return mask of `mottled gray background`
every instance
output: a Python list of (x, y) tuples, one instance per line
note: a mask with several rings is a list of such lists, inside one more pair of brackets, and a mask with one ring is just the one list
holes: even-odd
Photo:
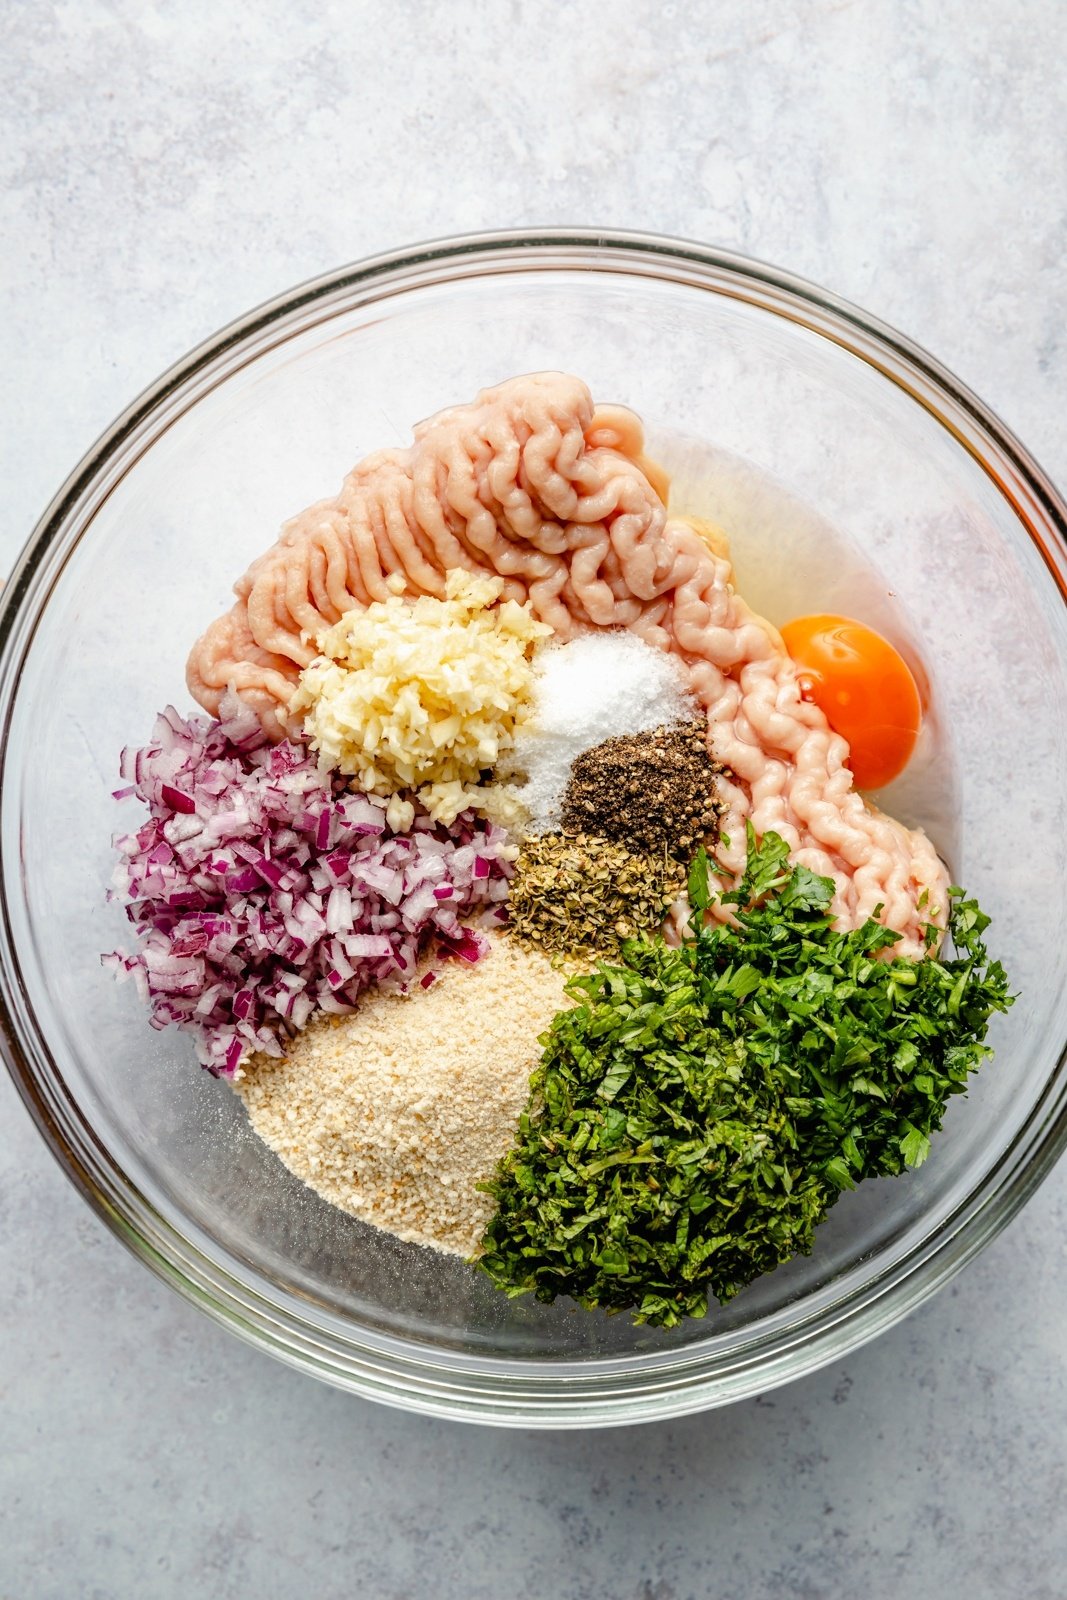
[[(416, 0), (33, 4), (6, 0), (0, 63), (5, 433), (0, 561), (6, 567), (54, 487), (117, 410), (164, 366), (227, 319), (299, 279), (368, 252), (462, 229), (550, 222), (645, 227), (717, 242), (794, 269), (859, 302), (930, 346), (1014, 426), (1061, 484), (1067, 480), (1064, 0), (726, 0), (577, 6), (564, 0)], [(58, 1173), (5, 1080), (0, 1085), (0, 1590), (2, 1600), (207, 1596), (612, 1600), (1059, 1597), (1067, 1593), (1064, 1440), (1067, 1423), (1067, 1169), (1060, 1168), (1014, 1225), (934, 1303), (842, 1365), (753, 1402), (670, 1425), (581, 1436), (508, 1434), (423, 1421), (345, 1398), (244, 1348), (178, 1300), (121, 1249)]]

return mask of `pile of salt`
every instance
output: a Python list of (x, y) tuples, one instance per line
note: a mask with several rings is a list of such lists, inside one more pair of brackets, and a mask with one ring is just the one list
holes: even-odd
[(530, 814), (529, 831), (540, 832), (559, 827), (561, 804), (574, 759), (610, 738), (690, 721), (700, 714), (688, 690), (684, 666), (676, 656), (657, 649), (627, 630), (614, 630), (585, 634), (565, 643), (543, 647), (535, 657), (532, 716), (519, 734), (508, 762), (510, 772), (526, 779), (518, 788), (518, 797)]

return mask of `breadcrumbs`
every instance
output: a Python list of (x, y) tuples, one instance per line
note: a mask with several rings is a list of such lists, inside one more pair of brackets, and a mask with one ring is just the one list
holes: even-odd
[(415, 984), (408, 995), (376, 991), (349, 1017), (316, 1019), (294, 1040), (285, 1059), (255, 1056), (234, 1086), (245, 1103), (253, 1128), (290, 1170), (330, 1203), (403, 1239), (465, 1256), (475, 1254), (495, 1202), (477, 1189), (512, 1143), (540, 1050), (537, 1040), (568, 1001), (563, 991), (568, 975), (540, 954), (493, 933), (488, 954), (471, 967), (452, 960), (436, 966), (437, 980), (425, 990)]

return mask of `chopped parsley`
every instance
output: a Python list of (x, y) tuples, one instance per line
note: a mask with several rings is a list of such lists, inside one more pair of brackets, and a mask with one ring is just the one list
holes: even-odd
[(773, 833), (758, 843), (750, 832), (746, 876), (720, 900), (734, 909), (737, 926), (703, 922), (714, 895), (703, 851), (690, 868), (689, 898), (700, 927), (678, 949), (648, 937), (626, 943), (619, 960), (569, 982), (573, 1006), (553, 1019), (514, 1146), (485, 1187), (497, 1202), (478, 1263), (510, 1296), (532, 1291), (543, 1302), (569, 1294), (585, 1307), (634, 1311), (635, 1320), (668, 1327), (706, 1311), (709, 1297), (725, 1302), (759, 1275), (812, 1247), (814, 1232), (840, 1194), (865, 1177), (897, 1174), (924, 1161), (949, 1099), (990, 1052), (984, 1041), (989, 1018), (1012, 1004), (1003, 967), (988, 957), (982, 938), (989, 919), (958, 889), (951, 890), (946, 946), (917, 960), (891, 956), (897, 936), (873, 919), (853, 932), (837, 932), (828, 914), (834, 883), (788, 861), (787, 844)]

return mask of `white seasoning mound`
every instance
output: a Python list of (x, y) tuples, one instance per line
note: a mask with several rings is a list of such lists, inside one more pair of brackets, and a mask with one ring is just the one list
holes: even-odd
[(692, 720), (701, 714), (688, 691), (685, 667), (676, 655), (656, 649), (628, 630), (605, 630), (539, 649), (534, 661), (533, 702), (530, 718), (517, 734), (513, 752), (507, 757), (509, 769), (527, 780), (516, 789), (517, 798), (530, 814), (529, 831), (542, 832), (559, 826), (562, 798), (575, 758), (612, 737), (643, 732)]
[(403, 1239), (467, 1257), (476, 1251), (495, 1202), (476, 1189), (511, 1145), (540, 1051), (537, 1040), (564, 1005), (567, 976), (544, 956), (498, 934), (490, 934), (490, 952), (472, 967), (452, 959), (433, 966), (439, 978), (426, 990), (414, 985), (408, 995), (373, 991), (351, 1017), (316, 1019), (294, 1040), (284, 1060), (256, 1056), (236, 1083), (253, 1128), (290, 1170), (327, 1201)]

